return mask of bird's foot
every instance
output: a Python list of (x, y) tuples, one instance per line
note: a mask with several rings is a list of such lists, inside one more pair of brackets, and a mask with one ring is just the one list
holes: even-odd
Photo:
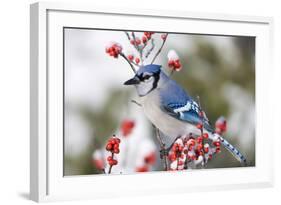
[(162, 159), (167, 156), (168, 156), (170, 151), (172, 148), (174, 144), (177, 140), (178, 139), (182, 136), (178, 136), (171, 145), (167, 148), (162, 148), (160, 151), (160, 158)]
[(168, 156), (170, 149), (161, 149), (160, 152), (160, 158), (162, 159), (167, 156)]

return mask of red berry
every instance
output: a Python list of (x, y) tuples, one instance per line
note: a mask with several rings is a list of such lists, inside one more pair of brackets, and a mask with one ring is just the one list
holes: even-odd
[(146, 36), (143, 36), (142, 39), (143, 44), (145, 44), (147, 41), (148, 40)]
[(119, 154), (120, 151), (119, 148), (115, 148), (117, 149), (114, 149), (114, 153), (117, 154)]
[(198, 144), (197, 147), (198, 152), (199, 151), (203, 148), (202, 144)]
[(141, 59), (137, 58), (135, 60), (136, 64), (139, 64), (140, 60)]
[(169, 60), (168, 62), (168, 66), (171, 68), (172, 67), (174, 67), (174, 61), (173, 60)]
[(131, 62), (134, 58), (134, 56), (132, 55), (128, 55), (127, 57)]
[(151, 38), (151, 34), (153, 33), (150, 32), (144, 32), (144, 34), (149, 40)]
[(227, 128), (227, 123), (224, 117), (220, 117), (220, 119), (219, 117), (215, 124), (216, 130), (216, 132), (221, 133), (225, 132)]
[(213, 145), (217, 146), (215, 147), (220, 147), (220, 142), (219, 141), (215, 141), (214, 143), (213, 141)]
[(136, 172), (148, 172), (149, 170), (148, 166), (144, 165), (145, 166), (138, 167), (136, 168)]
[(111, 160), (113, 161), (113, 165), (117, 165), (118, 163), (118, 161), (116, 160)]
[(114, 138), (110, 138), (108, 141), (108, 143), (113, 145), (114, 143), (115, 145), (115, 141)]
[(181, 146), (179, 146), (178, 149), (179, 152), (182, 152), (183, 151), (183, 147)]
[(169, 155), (169, 160), (171, 161), (175, 161), (176, 159), (176, 155), (173, 153)]
[(147, 164), (151, 164), (151, 165), (155, 163), (156, 161), (156, 156), (155, 152), (150, 153), (152, 154), (147, 155), (144, 159), (145, 163)]
[(133, 45), (135, 45), (135, 41), (133, 40), (134, 39), (130, 40), (130, 43)]
[(138, 45), (141, 44), (141, 41), (138, 37), (136, 40), (136, 44)]
[(176, 69), (181, 67), (181, 65), (179, 61), (175, 61), (174, 64), (174, 68)]
[(111, 47), (109, 49), (108, 47), (108, 52), (111, 52), (115, 50), (113, 49), (115, 48)]
[(198, 144), (199, 143), (202, 143), (203, 139), (202, 135), (201, 137), (200, 135), (197, 139)]
[(209, 152), (209, 148), (208, 147), (204, 147), (204, 152), (207, 153)]
[(132, 132), (134, 127), (135, 127), (135, 122), (132, 120), (127, 120), (129, 119), (125, 120), (121, 123), (121, 131), (123, 136), (127, 137)]
[(116, 138), (117, 143), (120, 143), (122, 141), (118, 138)]
[(195, 140), (193, 139), (191, 139), (191, 142), (190, 142), (193, 147), (195, 144)]
[(113, 166), (113, 160), (109, 160), (108, 163), (110, 166)]
[(112, 149), (112, 145), (111, 144), (107, 144), (106, 149), (108, 151), (110, 151)]
[(108, 156), (107, 159), (108, 162), (112, 160), (113, 159), (112, 156)]
[(216, 153), (219, 153), (221, 151), (220, 148), (221, 147), (216, 147)]
[(202, 129), (203, 126), (202, 123), (199, 123), (196, 125), (198, 129)]
[(204, 139), (208, 139), (209, 135), (208, 137), (208, 133), (204, 133), (203, 136)]
[(167, 36), (167, 34), (162, 34), (161, 37), (163, 40), (166, 40)]
[(103, 160), (94, 159), (92, 162), (96, 167), (96, 168), (101, 170), (102, 169), (104, 168), (104, 164)]

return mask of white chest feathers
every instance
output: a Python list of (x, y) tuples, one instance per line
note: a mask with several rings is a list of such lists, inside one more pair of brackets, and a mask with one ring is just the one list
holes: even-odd
[(145, 114), (151, 122), (153, 124), (164, 134), (169, 137), (173, 139), (174, 139), (179, 136), (186, 135), (192, 132), (192, 133), (196, 134), (198, 133), (198, 129), (194, 126), (186, 122), (178, 120), (163, 111), (160, 106), (160, 99), (158, 94), (154, 91), (143, 97), (141, 97), (141, 103)]

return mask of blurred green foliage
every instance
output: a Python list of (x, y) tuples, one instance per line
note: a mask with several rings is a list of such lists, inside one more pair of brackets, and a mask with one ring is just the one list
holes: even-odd
[(65, 164), (64, 175), (85, 175), (101, 173), (101, 171), (96, 169), (96, 167), (91, 163), (93, 151), (97, 149), (102, 148), (108, 138), (113, 135), (116, 130), (120, 124), (120, 113), (127, 108), (123, 105), (127, 105), (128, 99), (130, 94), (131, 93), (127, 90), (112, 89), (108, 95), (108, 97), (103, 105), (100, 109), (94, 109), (91, 107), (85, 105), (81, 105), (79, 111), (81, 116), (84, 118), (88, 125), (87, 125), (91, 130), (91, 140), (86, 149), (80, 154), (78, 156), (72, 157), (65, 155)]

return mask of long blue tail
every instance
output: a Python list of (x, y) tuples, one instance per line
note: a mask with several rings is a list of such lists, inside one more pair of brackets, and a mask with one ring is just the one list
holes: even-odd
[(223, 137), (219, 136), (219, 139), (225, 148), (244, 166), (248, 165), (247, 164), (246, 159), (237, 148), (236, 148), (226, 140)]
[[(242, 166), (247, 166), (246, 158), (242, 155), (240, 151), (231, 144), (225, 139), (221, 136), (217, 134), (218, 138), (221, 142), (224, 147), (242, 164)], [(207, 123), (203, 125), (206, 130), (214, 135), (215, 134), (213, 128)]]

